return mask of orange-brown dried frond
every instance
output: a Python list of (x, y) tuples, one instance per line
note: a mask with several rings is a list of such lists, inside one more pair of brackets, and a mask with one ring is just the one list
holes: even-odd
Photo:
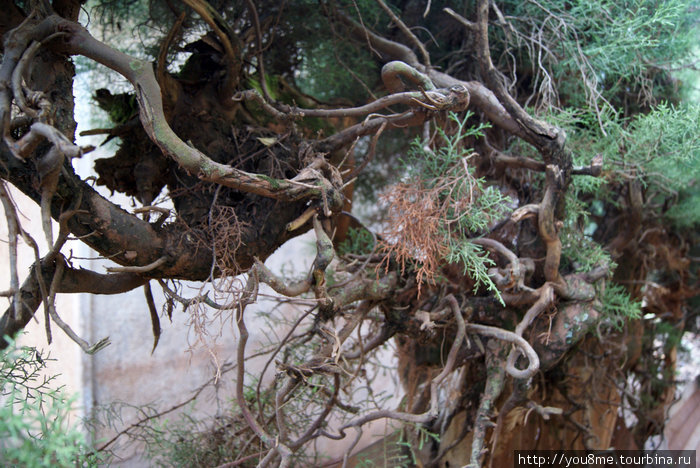
[(416, 278), (419, 286), (425, 281), (433, 283), (442, 259), (446, 252), (446, 246), (440, 231), (445, 215), (444, 206), (440, 201), (438, 191), (425, 188), (420, 180), (415, 180), (410, 183), (399, 183), (392, 186), (381, 196), (381, 201), (387, 205), (386, 227), (383, 231), (380, 247), (386, 255), (385, 259), (388, 267), (388, 260), (392, 255), (404, 270), (407, 262), (417, 262)]
[(449, 251), (452, 237), (464, 234), (463, 219), (474, 215), (475, 203), (482, 193), (477, 181), (469, 171), (467, 165), (468, 158), (460, 158), (457, 163), (445, 171), (443, 176), (427, 179), (416, 176), (406, 182), (401, 182), (391, 186), (380, 196), (380, 200), (386, 205), (387, 209), (380, 247), (386, 255), (382, 263), (386, 262), (387, 268), (389, 258), (393, 256), (404, 271), (407, 263), (413, 263), (416, 269), (415, 273), (419, 289), (423, 282), (434, 283), (445, 258)]

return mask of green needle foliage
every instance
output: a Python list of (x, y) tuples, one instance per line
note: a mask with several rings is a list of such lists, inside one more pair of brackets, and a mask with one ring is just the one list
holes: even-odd
[(434, 282), (437, 278), (439, 265), (443, 262), (459, 265), (474, 282), (474, 292), (482, 285), (500, 297), (497, 288), (488, 274), (488, 267), (494, 264), (484, 253), (480, 247), (471, 243), (469, 239), (482, 235), (505, 216), (510, 200), (495, 187), (487, 184), (484, 178), (476, 177), (470, 161), (475, 155), (472, 149), (465, 146), (466, 142), (481, 137), (488, 125), (482, 123), (475, 126), (467, 125), (472, 113), (468, 112), (463, 118), (451, 112), (448, 117), (455, 128), (449, 134), (441, 128), (437, 129), (440, 143), (434, 150), (419, 139), (414, 140), (410, 150), (403, 160), (405, 180), (389, 188), (383, 196), (387, 206), (387, 226), (384, 233), (383, 247), (385, 251), (394, 255), (401, 264), (411, 264), (415, 268), (418, 281)]
[(602, 307), (602, 323), (607, 326), (611, 327), (620, 332), (628, 320), (636, 320), (642, 317), (641, 303), (632, 299), (626, 289), (620, 285), (614, 284), (608, 284), (604, 292), (601, 297)]
[(0, 352), (0, 465), (8, 467), (57, 467), (96, 466), (100, 460), (91, 454), (82, 432), (76, 427), (69, 423), (70, 413), (76, 398), (70, 398), (60, 389), (51, 388), (56, 376), (45, 376), (44, 371), (48, 358), (34, 348), (20, 347), (12, 341), (9, 347)]

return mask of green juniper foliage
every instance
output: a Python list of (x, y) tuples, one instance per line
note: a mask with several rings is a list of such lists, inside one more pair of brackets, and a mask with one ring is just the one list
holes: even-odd
[[(417, 254), (409, 261), (423, 263), (418, 269), (426, 269), (426, 279), (432, 279), (433, 273), (428, 262), (436, 262), (435, 255), (451, 264), (461, 265), (464, 272), (474, 280), (474, 291), (483, 286), (500, 298), (500, 294), (488, 274), (488, 268), (494, 264), (481, 247), (470, 242), (470, 238), (485, 234), (490, 226), (501, 220), (509, 210), (508, 204), (512, 201), (483, 178), (475, 176), (471, 161), (474, 155), (473, 149), (464, 147), (467, 141), (481, 137), (489, 125), (484, 123), (472, 126), (467, 123), (473, 115), (468, 112), (462, 117), (450, 112), (449, 118), (456, 128), (452, 134), (448, 134), (441, 128), (437, 128), (440, 144), (434, 149), (429, 148), (419, 138), (413, 141), (410, 151), (402, 161), (407, 187), (421, 187), (409, 201), (412, 205), (403, 209), (417, 211), (409, 216), (420, 213), (426, 199), (430, 200), (431, 211), (424, 213), (435, 221), (437, 229), (429, 234), (437, 247), (427, 251), (417, 244), (397, 247), (392, 246), (389, 250), (408, 251), (414, 249)], [(397, 221), (405, 225), (392, 227), (392, 232), (398, 234), (397, 245), (412, 239), (402, 238), (404, 232), (414, 229), (410, 223), (425, 220), (418, 214), (418, 218), (410, 221), (401, 217), (402, 213), (393, 214), (390, 206), (388, 216), (397, 216)], [(402, 206), (406, 200), (389, 199), (394, 206)], [(416, 239), (421, 240), (420, 235), (415, 235)]]
[(8, 467), (57, 467), (96, 466), (101, 458), (92, 454), (83, 434), (78, 428), (69, 423), (69, 414), (75, 402), (75, 398), (68, 397), (62, 389), (53, 388), (55, 376), (46, 376), (43, 372), (49, 357), (34, 348), (20, 347), (8, 337), (4, 338), (11, 343), (6, 349), (0, 351), (0, 465)]
[(367, 230), (363, 228), (350, 228), (348, 231), (347, 238), (337, 247), (338, 255), (343, 256), (350, 253), (359, 255), (371, 253), (374, 247), (374, 240), (371, 233)]
[(636, 320), (642, 317), (641, 303), (632, 299), (627, 291), (623, 286), (615, 284), (608, 284), (605, 289), (601, 297), (602, 309), (602, 324), (613, 328), (618, 331), (621, 331), (628, 320)]

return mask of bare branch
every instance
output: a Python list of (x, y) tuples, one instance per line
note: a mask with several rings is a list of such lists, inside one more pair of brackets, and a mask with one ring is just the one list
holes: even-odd
[(93, 345), (91, 345), (76, 334), (69, 325), (62, 320), (58, 314), (55, 307), (55, 296), (58, 291), (64, 270), (64, 263), (62, 258), (58, 258), (56, 263), (56, 267), (52, 281), (50, 291), (46, 301), (52, 321), (63, 330), (70, 339), (80, 346), (85, 353), (92, 355), (109, 345), (111, 343), (109, 337), (104, 338)]
[[(0, 200), (3, 206), (8, 227), (9, 246), (10, 280), (11, 289), (14, 303), (19, 305), (21, 301), (19, 279), (17, 268), (17, 238), (20, 233), (20, 230), (13, 203), (5, 186), (5, 182), (0, 182)], [(14, 314), (13, 320), (19, 320), (19, 308), (15, 308)]]
[[(447, 74), (434, 69), (424, 70), (436, 86), (448, 88), (457, 85), (465, 87), (469, 91), (471, 104), (486, 114), (490, 120), (503, 129), (526, 140), (531, 142), (531, 135), (521, 129), (514, 117), (504, 108), (494, 93), (481, 83), (477, 81), (462, 81)], [(381, 52), (384, 61), (399, 60), (419, 70), (423, 69), (415, 54), (406, 46), (382, 37), (370, 31), (345, 15), (339, 14), (338, 17), (349, 27), (354, 35), (361, 39), (367, 38), (371, 46)]]
[(414, 52), (404, 45), (384, 38), (371, 31), (344, 14), (338, 12), (338, 17), (344, 24), (350, 28), (352, 33), (357, 37), (361, 39), (367, 39), (371, 48), (378, 50), (382, 54), (385, 61), (393, 60), (400, 60), (414, 67), (421, 66)]
[[(534, 143), (541, 150), (550, 146), (550, 142), (555, 140), (562, 134), (559, 130), (545, 123), (532, 118), (512, 97), (507, 91), (498, 72), (493, 65), (490, 54), (488, 35), (488, 26), (489, 0), (478, 0), (477, 5), (477, 53), (480, 65), (488, 86), (492, 89), (500, 101), (508, 111), (530, 136), (528, 140)], [(545, 162), (549, 161), (550, 154), (545, 154)]]
[[(51, 282), (55, 292), (62, 293), (121, 294), (143, 285), (146, 279), (139, 275), (130, 273), (122, 273), (105, 275), (88, 270), (71, 268), (63, 265), (63, 274), (54, 282), (56, 265), (63, 262), (63, 256), (58, 256), (51, 259), (45, 258), (33, 264), (27, 277), (19, 290), (19, 301), (13, 300), (10, 306), (0, 318), (0, 336), (8, 335), (12, 336), (26, 326), (50, 292), (41, 283)], [(6, 348), (7, 344), (4, 340), (0, 340), (0, 349)], [(46, 315), (50, 317), (48, 306)]]
[(531, 377), (539, 370), (539, 358), (537, 354), (529, 343), (521, 337), (514, 333), (500, 328), (489, 326), (469, 323), (465, 325), (467, 330), (484, 335), (493, 337), (503, 341), (509, 342), (517, 345), (529, 361), (527, 369), (523, 370), (517, 369), (514, 364), (506, 365), (506, 371), (515, 378), (522, 379), (526, 379)]
[(245, 363), (245, 348), (249, 336), (244, 319), (244, 314), (246, 306), (255, 301), (258, 289), (258, 282), (257, 273), (254, 268), (249, 275), (245, 291), (240, 301), (236, 320), (239, 332), (239, 340), (237, 348), (237, 360), (236, 397), (238, 405), (245, 420), (248, 425), (266, 446), (271, 449), (270, 453), (276, 452), (285, 460), (289, 459), (292, 454), (291, 450), (285, 445), (271, 437), (256, 420), (250, 411), (244, 395)]
[(157, 212), (161, 214), (156, 221), (152, 225), (157, 228), (163, 225), (163, 224), (171, 214), (171, 210), (166, 208), (148, 205), (134, 209), (134, 213), (144, 213)]
[(478, 28), (477, 24), (473, 22), (468, 20), (451, 9), (446, 7), (447, 8), (443, 8), (443, 11), (458, 21), (470, 30), (476, 32)]
[(270, 271), (264, 264), (259, 261), (256, 261), (256, 268), (258, 275), (260, 281), (268, 285), (275, 291), (288, 297), (295, 297), (310, 290), (311, 286), (311, 282), (308, 277), (302, 280), (290, 284)]
[[(463, 87), (452, 87), (444, 89), (436, 89), (428, 77), (402, 62), (395, 61), (386, 64), (382, 70), (382, 77), (388, 90), (394, 93), (375, 100), (365, 105), (351, 108), (323, 109), (308, 109), (279, 104), (280, 111), (265, 103), (257, 90), (247, 90), (238, 94), (234, 99), (239, 100), (253, 100), (262, 105), (267, 112), (274, 117), (283, 120), (313, 117), (331, 118), (348, 117), (360, 117), (372, 114), (394, 105), (403, 104), (414, 107), (418, 106), (429, 107), (436, 111), (452, 110), (456, 112), (463, 110), (469, 105), (469, 91)], [(414, 84), (418, 85), (425, 91), (419, 92), (398, 92), (402, 87), (399, 76), (410, 79)]]
[(379, 410), (353, 420), (345, 424), (340, 428), (341, 434), (347, 429), (351, 427), (358, 428), (371, 421), (384, 418), (388, 418), (416, 424), (424, 424), (436, 418), (439, 412), (438, 389), (441, 382), (454, 370), (457, 354), (463, 343), (466, 336), (465, 332), (472, 324), (465, 325), (462, 313), (455, 298), (450, 295), (445, 298), (455, 317), (458, 327), (456, 335), (449, 352), (444, 366), (442, 370), (436, 377), (431, 380), (431, 399), (430, 408), (425, 412), (421, 414), (415, 414), (392, 410)]
[[(383, 83), (388, 90), (393, 93), (403, 90), (403, 84), (399, 78), (404, 78), (419, 86), (422, 91), (431, 91), (435, 89), (435, 86), (429, 77), (415, 68), (401, 61), (392, 61), (385, 64), (382, 68), (381, 74)], [(467, 95), (464, 106), (465, 109), (468, 104), (468, 90), (464, 87), (464, 91)]]
[(423, 44), (420, 41), (406, 25), (386, 4), (383, 0), (375, 0), (391, 19), (418, 49), (422, 55), (424, 64), (427, 68), (431, 67), (429, 55)]

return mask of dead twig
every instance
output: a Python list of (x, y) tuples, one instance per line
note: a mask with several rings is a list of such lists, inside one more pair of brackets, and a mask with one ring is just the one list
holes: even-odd
[(59, 256), (56, 260), (56, 269), (51, 284), (49, 294), (45, 301), (48, 307), (49, 313), (52, 320), (57, 326), (63, 330), (70, 339), (80, 346), (85, 353), (92, 355), (111, 344), (109, 337), (104, 338), (93, 345), (90, 344), (75, 333), (70, 326), (61, 319), (56, 310), (55, 305), (55, 296), (58, 290), (58, 286), (62, 280), (65, 265), (63, 257)]
[(237, 348), (237, 360), (236, 399), (241, 412), (247, 424), (255, 433), (262, 442), (271, 450), (260, 464), (269, 463), (272, 454), (276, 453), (280, 455), (283, 461), (291, 458), (292, 452), (286, 445), (281, 443), (276, 439), (271, 437), (256, 420), (251, 413), (244, 395), (245, 365), (245, 349), (249, 334), (245, 324), (244, 313), (247, 306), (251, 303), (255, 302), (258, 290), (258, 279), (256, 270), (252, 269), (249, 275), (245, 290), (239, 302), (236, 320), (239, 332), (239, 340)]
[(150, 224), (156, 228), (161, 227), (165, 221), (171, 215), (171, 210), (166, 208), (150, 205), (145, 206), (134, 209), (134, 213), (140, 214), (143, 213), (157, 212), (161, 214), (156, 221)]

